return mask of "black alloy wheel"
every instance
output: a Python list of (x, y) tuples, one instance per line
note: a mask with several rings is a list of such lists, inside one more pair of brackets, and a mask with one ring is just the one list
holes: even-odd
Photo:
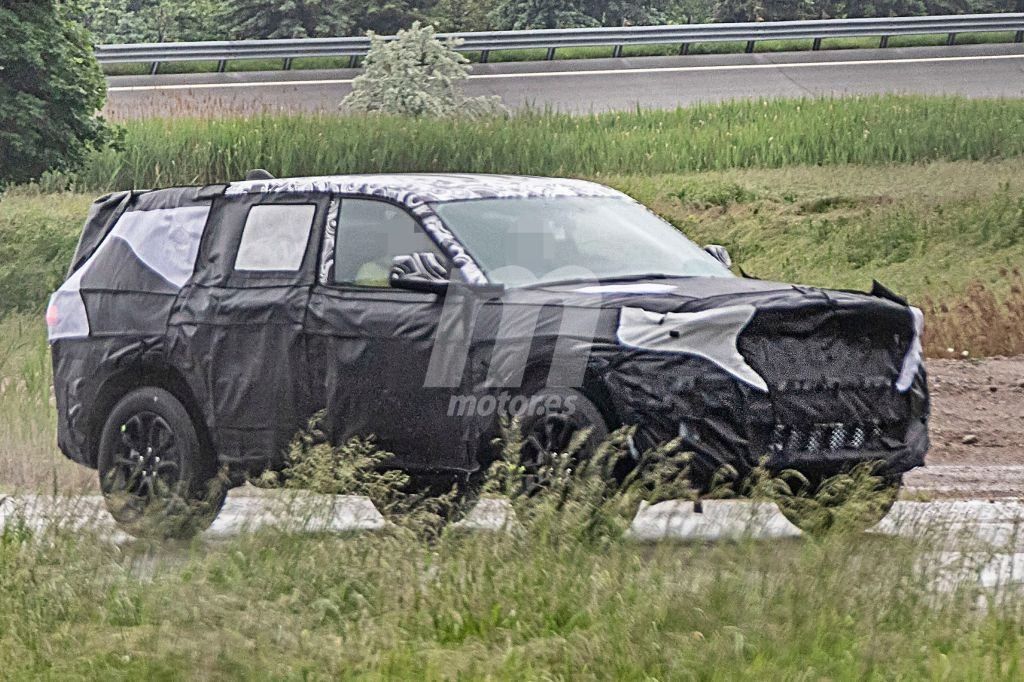
[(184, 406), (171, 394), (163, 389), (148, 387), (132, 391), (114, 406), (101, 432), (98, 462), (101, 488), (109, 511), (121, 527), (135, 536), (188, 537), (209, 526), (222, 506), (227, 493), (227, 485), (218, 479), (215, 458), (201, 447), (196, 428)]
[[(570, 467), (574, 468), (580, 463), (591, 456), (599, 445), (608, 438), (609, 430), (598, 408), (583, 395), (570, 389), (544, 391), (531, 399), (531, 404), (546, 405), (548, 397), (557, 398), (552, 402), (560, 407), (552, 409), (545, 408), (540, 414), (526, 415), (521, 422), (523, 441), (520, 463), (524, 469), (521, 493), (530, 496), (535, 495), (552, 482), (548, 478), (555, 469), (555, 456), (571, 456)], [(576, 435), (585, 430), (589, 432), (577, 452), (568, 452)]]

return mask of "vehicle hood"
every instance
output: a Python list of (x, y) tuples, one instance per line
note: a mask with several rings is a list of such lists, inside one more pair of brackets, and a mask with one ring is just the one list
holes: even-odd
[[(507, 291), (504, 302), (574, 311), (581, 333), (588, 317), (599, 320), (594, 338), (628, 350), (702, 358), (757, 391), (768, 392), (769, 387), (787, 381), (837, 382), (862, 381), (866, 372), (875, 377), (886, 377), (902, 391), (909, 389), (921, 365), (921, 336), (924, 322), (919, 311), (908, 306), (905, 301), (875, 282), (871, 292), (841, 291), (745, 278), (694, 277), (601, 284), (565, 284)], [(574, 315), (564, 314), (558, 322), (562, 334), (567, 328), (565, 321)]]
[(508, 299), (527, 304), (596, 307), (608, 309), (638, 308), (657, 313), (696, 312), (740, 305), (751, 305), (758, 309), (803, 308), (820, 306), (829, 307), (877, 307), (881, 309), (907, 309), (906, 302), (877, 284), (872, 292), (859, 292), (828, 289), (747, 278), (719, 277), (693, 277), (689, 278), (658, 279), (604, 284), (566, 284), (509, 290)]

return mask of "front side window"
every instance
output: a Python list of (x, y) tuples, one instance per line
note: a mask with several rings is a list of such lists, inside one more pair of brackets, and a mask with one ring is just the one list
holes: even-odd
[(443, 262), (447, 262), (416, 220), (408, 213), (397, 206), (381, 201), (362, 199), (342, 199), (335, 243), (333, 283), (387, 288), (393, 259), (398, 256), (427, 252), (435, 253)]
[(650, 275), (669, 277), (731, 277), (731, 272), (672, 226), (639, 204), (623, 198), (591, 197), (562, 197), (558, 198), (487, 199), (435, 204), (435, 211), (456, 235), (491, 281), (513, 286), (560, 281), (568, 271), (589, 273), (594, 280), (640, 278)]
[(247, 217), (234, 267), (239, 271), (278, 272), (295, 272), (301, 267), (308, 243), (317, 207), (312, 204), (269, 204), (253, 206)]

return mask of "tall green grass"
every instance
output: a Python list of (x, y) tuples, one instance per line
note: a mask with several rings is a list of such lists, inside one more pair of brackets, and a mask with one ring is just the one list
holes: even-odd
[(838, 532), (819, 540), (742, 541), (711, 544), (639, 544), (611, 530), (595, 534), (578, 532), (579, 514), (562, 519), (551, 509), (510, 532), (445, 532), (426, 541), (402, 529), (346, 536), (264, 530), (233, 539), (200, 539), (185, 545), (126, 542), (116, 547), (91, 531), (31, 530), (13, 523), (0, 537), (0, 667), (10, 679), (169, 679), (664, 680), (687, 679), (716, 680), (1015, 680), (1024, 674), (1024, 608), (1014, 584), (979, 589), (980, 567), (994, 558), (990, 551), (937, 554), (939, 533), (923, 528), (919, 541)]
[(647, 174), (800, 165), (878, 164), (1013, 157), (1024, 153), (1024, 101), (888, 96), (856, 98), (753, 101), (700, 105), (673, 111), (643, 111), (579, 116), (534, 112), (485, 120), (416, 120), (370, 116), (312, 115), (271, 115), (226, 119), (154, 119), (126, 123), (123, 147), (95, 155), (88, 167), (72, 178), (51, 178), (49, 187), (70, 181), (77, 189), (95, 191), (113, 189), (222, 182), (239, 179), (251, 168), (263, 167), (282, 177), (334, 173), (435, 171), (587, 176), (610, 174)]
[(43, 196), (10, 196), (0, 199), (0, 317), (5, 311), (16, 310), (34, 311), (42, 315), (44, 303), (49, 295), (64, 279), (91, 201), (89, 196), (69, 194), (52, 194)]

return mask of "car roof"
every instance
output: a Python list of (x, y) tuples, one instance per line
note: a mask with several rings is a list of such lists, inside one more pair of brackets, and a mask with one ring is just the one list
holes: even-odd
[(225, 193), (231, 195), (269, 193), (296, 193), (315, 192), (383, 196), (407, 205), (422, 203), (437, 203), (492, 198), (578, 197), (626, 197), (618, 191), (596, 183), (575, 179), (502, 175), (468, 174), (378, 174), (374, 175), (346, 175), (249, 180), (231, 183)]

